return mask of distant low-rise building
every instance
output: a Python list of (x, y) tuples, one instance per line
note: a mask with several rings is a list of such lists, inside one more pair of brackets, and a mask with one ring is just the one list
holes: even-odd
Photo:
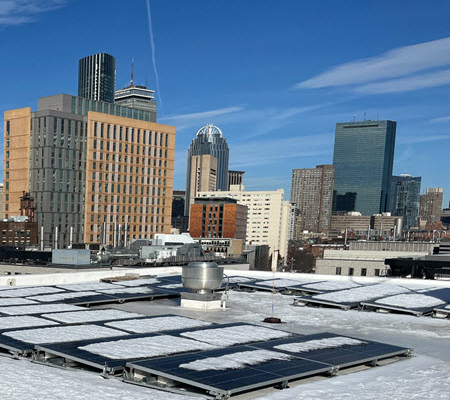
[(426, 224), (433, 224), (440, 221), (442, 212), (443, 188), (427, 188), (426, 194), (420, 196), (419, 217), (426, 220)]

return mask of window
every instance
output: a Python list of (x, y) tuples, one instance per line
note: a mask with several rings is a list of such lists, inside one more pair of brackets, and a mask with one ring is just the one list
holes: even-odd
[(374, 272), (375, 277), (376, 276), (380, 276), (380, 269), (375, 269)]
[(340, 267), (336, 267), (336, 275), (341, 275), (342, 271), (342, 268)]
[(361, 276), (367, 276), (367, 268), (361, 268)]
[(349, 273), (348, 274), (349, 276), (353, 276), (354, 274), (354, 268), (349, 268)]

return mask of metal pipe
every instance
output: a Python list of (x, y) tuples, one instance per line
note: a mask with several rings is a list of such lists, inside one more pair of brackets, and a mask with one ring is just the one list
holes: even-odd
[(113, 229), (113, 247), (116, 248), (117, 246), (117, 222), (114, 222)]
[(40, 250), (43, 251), (44, 251), (44, 228), (45, 227), (41, 226), (40, 241)]
[(127, 234), (128, 230), (128, 222), (125, 222), (124, 231), (124, 247), (127, 247), (127, 241), (128, 237), (127, 239), (128, 233)]
[(72, 249), (73, 245), (73, 234), (74, 230), (72, 226), (70, 227), (69, 240), (69, 249)]
[(58, 226), (56, 226), (54, 232), (54, 248), (57, 249), (58, 249), (58, 245), (59, 239), (58, 241), (59, 237), (58, 239), (59, 233)]
[(118, 226), (118, 246), (122, 246), (122, 226), (120, 223)]

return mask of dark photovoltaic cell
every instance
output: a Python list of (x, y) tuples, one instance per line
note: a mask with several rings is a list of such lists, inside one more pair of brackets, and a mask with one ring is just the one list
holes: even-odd
[(248, 346), (234, 346), (236, 347), (173, 356), (157, 359), (132, 362), (127, 364), (128, 369), (164, 377), (219, 394), (231, 394), (278, 383), (288, 380), (326, 372), (332, 369), (329, 365), (300, 358), (294, 356), (286, 360), (272, 360), (248, 367), (237, 369), (233, 369), (198, 371), (180, 367), (180, 365), (212, 357), (219, 357), (229, 355), (237, 355), (242, 352), (256, 350)]

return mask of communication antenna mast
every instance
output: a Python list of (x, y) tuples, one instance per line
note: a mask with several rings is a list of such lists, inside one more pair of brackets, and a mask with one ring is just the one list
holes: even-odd
[(132, 61), (131, 76), (131, 80), (130, 84), (133, 88), (134, 84), (134, 57), (132, 57)]
[(364, 121), (366, 121), (366, 112), (364, 112)]
[(353, 117), (353, 121), (354, 123), (356, 119), (356, 115), (354, 112)]

